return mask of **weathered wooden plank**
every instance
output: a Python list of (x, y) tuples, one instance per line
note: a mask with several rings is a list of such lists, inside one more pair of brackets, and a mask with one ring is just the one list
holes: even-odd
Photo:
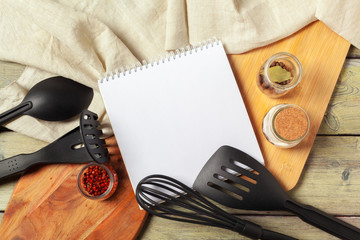
[(351, 46), (348, 53), (347, 57), (352, 58), (360, 58), (360, 49), (356, 48), (355, 46), (351, 45)]
[[(251, 239), (240, 235), (232, 231), (219, 228), (197, 225), (196, 227), (192, 224), (172, 221), (157, 217), (151, 216), (138, 239), (141, 240), (166, 240), (170, 239), (175, 240), (181, 240), (185, 239), (190, 240), (197, 240), (220, 239), (225, 240), (242, 239), (240, 240)], [(241, 215), (240, 218), (248, 220), (258, 224), (264, 228), (279, 232), (303, 240), (325, 239), (330, 240), (339, 239), (306, 223), (294, 216), (253, 216)], [(341, 217), (339, 218), (360, 228), (360, 217)]]
[(360, 59), (348, 59), (346, 60), (330, 101), (322, 123), (318, 132), (318, 134), (341, 134), (360, 135)]
[(18, 79), (23, 71), (25, 67), (26, 66), (22, 65), (16, 63), (0, 61), (0, 88), (4, 87), (5, 86)]
[(360, 137), (342, 137), (318, 136), (316, 139), (298, 185), (289, 193), (297, 200), (306, 204), (310, 204), (327, 212), (332, 214), (355, 215), (360, 215), (360, 160)]

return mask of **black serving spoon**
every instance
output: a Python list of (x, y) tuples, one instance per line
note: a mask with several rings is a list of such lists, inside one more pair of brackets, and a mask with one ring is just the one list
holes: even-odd
[(221, 146), (213, 155), (205, 165), (197, 177), (193, 185), (193, 188), (208, 197), (222, 204), (233, 208), (253, 210), (287, 210), (299, 216), (302, 220), (335, 236), (347, 240), (360, 240), (360, 229), (357, 228), (334, 217), (311, 206), (301, 204), (290, 198), (273, 176), (263, 165), (247, 154), (237, 149), (227, 146)]
[(56, 76), (44, 80), (38, 83), (31, 88), (21, 103), (17, 106), (1, 114), (0, 115), (0, 126), (15, 118), (23, 114), (31, 116), (40, 119), (50, 121), (59, 121), (68, 119), (75, 116), (90, 105), (93, 97), (93, 91), (91, 88), (67, 78), (60, 76)]

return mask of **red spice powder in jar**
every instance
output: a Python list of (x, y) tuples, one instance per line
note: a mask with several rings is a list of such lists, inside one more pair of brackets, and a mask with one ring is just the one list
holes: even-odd
[(276, 116), (274, 122), (274, 126), (275, 130), (281, 138), (286, 139), (284, 140), (292, 141), (300, 138), (304, 136), (306, 133), (308, 129), (308, 119), (305, 113), (300, 109), (292, 107), (291, 107), (281, 110)]
[[(107, 166), (103, 165), (103, 166), (96, 164), (92, 164), (94, 165), (90, 165), (84, 169), (79, 180), (83, 192), (92, 197), (100, 197), (107, 198), (111, 196), (115, 190), (117, 186), (118, 179), (117, 178), (117, 173), (113, 170), (111, 166)], [(109, 187), (112, 187), (111, 191), (107, 191)], [(110, 177), (109, 172), (111, 175)]]

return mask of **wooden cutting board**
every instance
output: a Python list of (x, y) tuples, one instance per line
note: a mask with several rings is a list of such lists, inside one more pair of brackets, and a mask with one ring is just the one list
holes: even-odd
[(137, 203), (127, 174), (122, 161), (114, 136), (106, 141), (109, 146), (110, 160), (112, 164), (116, 169), (119, 174), (119, 182), (117, 190), (111, 198), (103, 201), (88, 200), (79, 193), (76, 183), (76, 179), (80, 169), (83, 165), (78, 164), (74, 165), (62, 164), (64, 165), (49, 165), (29, 171), (21, 178), (15, 188), (2, 220), (0, 227), (0, 239), (120, 239), (124, 240), (135, 239), (142, 227), (147, 215), (145, 211), (140, 209)]
[[(241, 55), (230, 55), (229, 59), (243, 97), (267, 166), (287, 190), (295, 186), (303, 168), (321, 122), (347, 53), (350, 44), (329, 29), (322, 22), (315, 22), (289, 37), (266, 47), (260, 48)], [(119, 173), (119, 188), (113, 197), (104, 201), (94, 201), (83, 198), (77, 190), (76, 185), (76, 177), (82, 165), (49, 165), (30, 171), (20, 179), (11, 197), (0, 226), (0, 235), (2, 239), (135, 239), (143, 225), (146, 218), (146, 212), (139, 210), (126, 172), (122, 163), (120, 153), (114, 138), (110, 138), (108, 142), (112, 163), (116, 165)], [(261, 131), (261, 127), (263, 116), (272, 106), (284, 102), (297, 104), (302, 107), (308, 112), (311, 122), (310, 133), (303, 143), (292, 149), (283, 149), (277, 148), (267, 142)], [(271, 55), (281, 51), (287, 51), (297, 56), (303, 64), (304, 72), (302, 81), (291, 94), (276, 100), (268, 98), (257, 89), (255, 83), (256, 73), (261, 64)]]
[[(266, 166), (278, 180), (286, 190), (292, 189), (296, 184), (300, 176), (323, 118), (329, 101), (335, 86), (343, 64), (350, 46), (350, 43), (332, 31), (321, 22), (319, 21), (313, 23), (287, 38), (270, 45), (239, 55), (229, 55), (230, 62), (254, 129), (265, 161)], [(308, 136), (296, 147), (289, 149), (283, 149), (276, 147), (267, 141), (262, 132), (262, 121), (264, 116), (270, 108), (281, 103), (290, 103), (298, 105), (304, 109), (308, 114), (311, 122)], [(303, 77), (300, 84), (288, 94), (279, 99), (272, 99), (267, 97), (258, 90), (255, 81), (257, 72), (260, 67), (269, 57), (278, 52), (289, 52), (296, 56), (300, 61), (303, 67)]]

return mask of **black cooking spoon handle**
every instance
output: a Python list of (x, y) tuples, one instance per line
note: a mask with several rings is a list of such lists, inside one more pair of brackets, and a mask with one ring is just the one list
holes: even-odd
[(296, 202), (292, 200), (288, 200), (284, 203), (284, 207), (298, 216), (304, 221), (331, 234), (342, 239), (347, 240), (360, 240), (360, 229), (357, 228), (337, 218), (308, 205), (304, 205)]
[(7, 177), (20, 173), (24, 171), (29, 167), (32, 165), (39, 163), (41, 159), (37, 158), (35, 154), (21, 154), (16, 156), (0, 161), (0, 180)]
[(27, 102), (23, 102), (18, 105), (15, 107), (1, 114), (0, 115), (0, 125), (1, 125), (19, 116), (25, 112), (32, 108), (32, 103), (28, 101)]

